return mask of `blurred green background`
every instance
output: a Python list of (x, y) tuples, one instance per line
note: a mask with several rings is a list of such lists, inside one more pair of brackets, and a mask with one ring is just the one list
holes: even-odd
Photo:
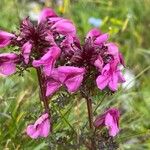
[[(103, 102), (97, 110), (97, 114), (106, 108), (112, 106), (118, 106), (122, 111), (120, 123), (121, 132), (116, 138), (116, 140), (119, 144), (120, 150), (150, 150), (150, 16), (150, 0), (57, 0), (52, 2), (52, 0), (41, 0), (37, 1), (25, 0), (0, 0), (0, 29), (11, 32), (17, 30), (22, 19), (29, 15), (32, 20), (36, 20), (38, 14), (43, 7), (53, 7), (57, 13), (71, 19), (77, 27), (78, 35), (82, 41), (89, 30), (95, 26), (99, 28), (104, 32), (110, 32), (111, 41), (115, 42), (119, 45), (120, 49), (124, 56), (126, 64), (126, 68), (124, 72), (127, 82), (126, 84), (122, 86), (116, 94), (108, 97), (104, 97), (103, 94), (97, 94), (94, 98), (97, 105), (102, 98)], [(28, 124), (34, 121), (41, 112), (42, 108), (38, 95), (38, 88), (36, 76), (34, 70), (30, 70), (30, 73), (26, 72), (22, 78), (14, 75), (8, 78), (0, 78), (0, 149), (7, 150), (39, 150), (54, 149), (56, 148), (52, 148), (55, 143), (57, 138), (63, 138), (70, 134), (66, 132), (68, 129), (73, 128), (80, 134), (80, 127), (85, 123), (87, 118), (85, 108), (86, 106), (84, 101), (79, 101), (74, 97), (65, 97), (65, 101), (68, 100), (67, 105), (61, 106), (56, 105), (53, 101), (50, 105), (53, 107), (54, 117), (57, 116), (54, 122), (54, 134), (45, 139), (31, 140), (25, 133), (25, 129)], [(60, 148), (59, 145), (56, 149), (69, 150), (72, 149), (60, 143)], [(12, 50), (6, 48), (1, 50), (1, 53)], [(63, 96), (64, 92), (59, 94)], [(81, 147), (80, 149), (85, 149)]]

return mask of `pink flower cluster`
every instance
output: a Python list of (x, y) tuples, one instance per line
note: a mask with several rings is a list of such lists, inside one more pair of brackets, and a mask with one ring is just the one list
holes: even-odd
[[(67, 88), (68, 92), (72, 93), (78, 91), (80, 87), (86, 79), (86, 76), (90, 76), (91, 72), (96, 72), (95, 82), (100, 90), (108, 88), (112, 91), (116, 91), (118, 87), (118, 83), (121, 83), (125, 81), (121, 71), (118, 66), (120, 65), (124, 65), (122, 54), (120, 53), (116, 44), (108, 42), (109, 35), (107, 33), (103, 34), (100, 30), (96, 29), (92, 29), (86, 36), (85, 41), (82, 46), (76, 34), (76, 28), (70, 20), (59, 17), (53, 10), (49, 8), (44, 8), (39, 17), (37, 25), (35, 25), (27, 18), (23, 20), (20, 26), (20, 30), (18, 34), (14, 34), (10, 33), (0, 30), (0, 49), (10, 45), (13, 46), (18, 47), (18, 53), (8, 53), (0, 54), (0, 75), (4, 76), (8, 76), (13, 74), (16, 72), (16, 68), (27, 68), (31, 67), (38, 68), (42, 69), (42, 73), (45, 78), (44, 83), (46, 88), (45, 95), (48, 97), (53, 95), (62, 86)], [(48, 114), (44, 114), (38, 119), (34, 125), (28, 126), (27, 132), (29, 136), (33, 138), (42, 137), (46, 137), (50, 127), (49, 128), (48, 122), (50, 122), (47, 118)], [(41, 130), (47, 125), (47, 130)], [(112, 118), (110, 113), (110, 115), (106, 115), (106, 117)], [(109, 126), (107, 120), (104, 125)], [(114, 135), (113, 130), (109, 134)]]

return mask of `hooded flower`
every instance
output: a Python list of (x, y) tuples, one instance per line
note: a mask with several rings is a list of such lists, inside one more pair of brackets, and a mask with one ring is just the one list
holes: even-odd
[(112, 108), (108, 110), (103, 114), (98, 116), (94, 122), (94, 125), (96, 128), (106, 126), (109, 131), (109, 135), (114, 137), (115, 136), (118, 134), (119, 130), (119, 116), (120, 118), (119, 110), (114, 108)]
[(109, 36), (110, 35), (106, 33), (102, 34), (101, 31), (95, 28), (90, 31), (89, 32), (86, 37), (87, 39), (90, 38), (94, 41), (94, 44), (99, 45), (103, 44), (104, 43), (108, 40)]
[(105, 65), (103, 69), (102, 70), (101, 75), (98, 76), (96, 80), (97, 85), (100, 90), (102, 90), (107, 86), (111, 89), (109, 90), (115, 91), (117, 90), (118, 84), (118, 83), (122, 83), (126, 81), (125, 80), (122, 74), (120, 69), (117, 67), (118, 63), (119, 62), (114, 61), (112, 62), (111, 62)]
[(51, 95), (55, 92), (63, 85), (65, 85), (67, 88), (68, 92), (76, 92), (79, 88), (83, 79), (83, 76), (85, 72), (85, 69), (83, 68), (74, 67), (70, 66), (63, 66), (59, 67), (55, 69), (54, 69), (49, 78), (47, 82), (47, 85), (46, 96), (50, 96)]
[(16, 36), (12, 34), (4, 31), (0, 30), (0, 48), (3, 48), (9, 45), (11, 41), (12, 38)]
[(44, 56), (39, 59), (41, 60), (34, 60), (32, 64), (34, 67), (38, 67), (42, 66), (43, 68), (43, 72), (44, 70), (45, 75), (49, 76), (53, 67), (54, 67), (54, 65), (60, 54), (60, 50), (61, 51), (58, 47), (54, 46), (50, 48), (49, 48), (46, 54), (42, 55)]
[(70, 35), (75, 36), (76, 32), (75, 26), (73, 24), (70, 20), (64, 19), (60, 19), (62, 20), (57, 21), (51, 28), (53, 31), (63, 35)]
[(4, 76), (8, 76), (14, 74), (16, 71), (16, 63), (18, 59), (18, 56), (16, 54), (12, 53), (2, 53), (4, 54), (0, 54), (0, 75)]
[(120, 53), (118, 48), (116, 44), (112, 43), (109, 43), (104, 45), (107, 46), (108, 50), (107, 49), (107, 54), (111, 56), (113, 59), (114, 60), (119, 62), (117, 63), (122, 63), (120, 64), (124, 65), (124, 62), (122, 54)]
[(28, 125), (27, 130), (26, 128), (27, 136), (28, 134), (31, 138), (36, 139), (42, 137), (47, 137), (49, 135), (50, 129), (51, 128), (50, 125), (50, 121), (48, 113), (43, 114), (39, 119), (38, 117), (38, 119), (34, 124)]

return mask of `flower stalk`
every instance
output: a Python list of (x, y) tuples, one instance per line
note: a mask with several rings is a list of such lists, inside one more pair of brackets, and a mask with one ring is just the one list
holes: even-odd
[(92, 100), (89, 95), (84, 91), (86, 90), (81, 90), (82, 97), (83, 96), (86, 100), (87, 105), (88, 115), (89, 127), (92, 133), (91, 142), (91, 144), (89, 145), (91, 145), (89, 149), (91, 150), (95, 150), (96, 149), (95, 144), (94, 134), (93, 136), (94, 132), (94, 128), (93, 121), (93, 113), (92, 104)]
[[(42, 73), (40, 68), (38, 68), (36, 69), (37, 73), (38, 79), (40, 90), (40, 100), (43, 101), (44, 106), (45, 110), (45, 112), (49, 114), (49, 118), (51, 118), (51, 113), (49, 108), (48, 99), (45, 93), (46, 93), (46, 90), (45, 79)], [(51, 129), (52, 131), (52, 128)]]

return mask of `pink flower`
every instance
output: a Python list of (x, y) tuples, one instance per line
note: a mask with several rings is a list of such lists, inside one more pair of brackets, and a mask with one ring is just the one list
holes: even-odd
[(119, 120), (120, 114), (118, 109), (113, 108), (111, 109), (110, 109), (103, 114), (98, 116), (94, 122), (94, 125), (96, 128), (106, 126), (106, 127), (109, 131), (109, 135), (114, 137), (115, 136), (118, 134), (119, 130)]
[(0, 48), (3, 48), (9, 45), (11, 41), (12, 38), (16, 36), (12, 34), (4, 31), (0, 30)]
[(53, 70), (47, 82), (47, 85), (46, 96), (50, 96), (51, 95), (55, 92), (63, 85), (65, 85), (67, 88), (68, 92), (76, 92), (79, 88), (83, 79), (83, 76), (85, 72), (85, 69), (83, 68), (74, 67), (70, 66), (63, 66), (59, 67)]
[(16, 54), (10, 53), (2, 53), (4, 54), (0, 54), (0, 75), (4, 76), (8, 76), (14, 74), (16, 71), (16, 63), (18, 59), (18, 56)]
[(88, 32), (88, 33), (86, 37), (86, 38), (90, 38), (95, 39), (101, 35), (102, 34), (100, 30), (96, 28), (92, 29)]
[(44, 55), (44, 56), (39, 59), (41, 60), (34, 60), (32, 64), (34, 67), (38, 67), (42, 66), (43, 68), (43, 72), (44, 70), (45, 75), (49, 76), (53, 67), (54, 67), (54, 65), (59, 56), (61, 51), (58, 47), (54, 46), (50, 48), (49, 48), (47, 53), (45, 54)]
[(32, 47), (32, 45), (29, 41), (25, 43), (22, 48), (22, 54), (24, 58), (24, 61), (27, 65), (29, 63), (29, 59)]
[(106, 34), (102, 34), (100, 30), (99, 32), (99, 30), (95, 28), (90, 31), (89, 32), (86, 37), (88, 40), (88, 38), (92, 38), (92, 39), (94, 42), (94, 44), (102, 46), (101, 45), (106, 42), (107, 42), (108, 38), (109, 38), (109, 34), (105, 33)]
[(53, 24), (51, 28), (53, 31), (54, 32), (64, 35), (68, 35), (75, 36), (76, 32), (75, 26), (73, 24), (70, 20), (64, 19), (59, 19), (55, 24), (54, 22), (54, 26)]
[(105, 65), (103, 69), (102, 70), (101, 75), (98, 76), (96, 80), (98, 88), (101, 90), (103, 90), (107, 85), (112, 91), (116, 91), (118, 86), (118, 83), (122, 83), (126, 81), (125, 80), (122, 74), (120, 69), (117, 68), (118, 62), (116, 61), (112, 61), (114, 62), (111, 62)]
[(38, 119), (34, 124), (28, 125), (27, 130), (26, 128), (27, 135), (29, 135), (32, 139), (36, 139), (42, 137), (47, 137), (49, 135), (50, 129), (51, 128), (50, 125), (50, 121), (48, 113), (43, 114), (39, 119), (38, 117)]
[(48, 18), (51, 17), (57, 17), (57, 16), (53, 9), (48, 8), (44, 8), (40, 14), (38, 21), (38, 23), (39, 23), (47, 21)]
[(103, 67), (104, 63), (102, 57), (101, 58), (100, 54), (96, 60), (95, 59), (94, 66), (98, 68), (99, 71), (101, 71)]
[(124, 62), (122, 54), (120, 53), (118, 48), (116, 44), (112, 43), (107, 43), (109, 44), (104, 45), (108, 47), (107, 53), (113, 57), (113, 59), (114, 59), (123, 65), (124, 65)]

